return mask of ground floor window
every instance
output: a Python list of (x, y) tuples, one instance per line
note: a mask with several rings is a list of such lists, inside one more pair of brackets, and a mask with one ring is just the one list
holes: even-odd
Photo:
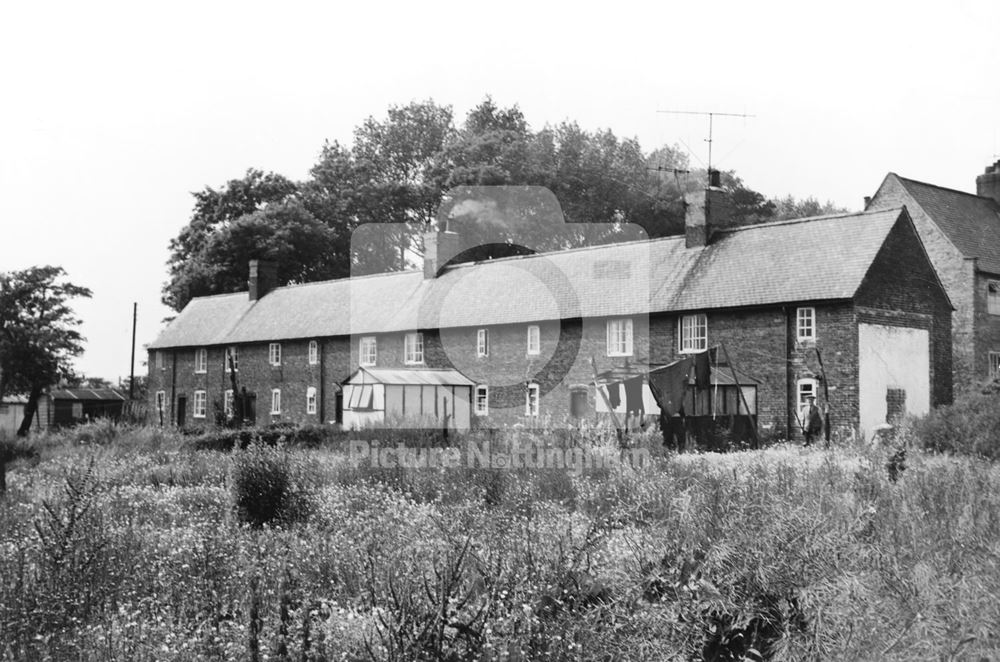
[(280, 389), (272, 389), (271, 412), (272, 415), (276, 415), (281, 413), (281, 393)]
[(234, 410), (233, 406), (234, 398), (232, 389), (228, 389), (224, 392), (223, 409), (224, 414), (227, 418), (231, 418), (234, 414)]
[(1000, 351), (991, 351), (989, 354), (989, 375), (991, 379), (995, 379), (1000, 378)]
[(194, 392), (193, 409), (193, 418), (205, 418), (207, 411), (207, 398), (205, 390), (198, 390)]
[(582, 418), (586, 416), (589, 408), (588, 403), (588, 392), (586, 387), (575, 387), (571, 389), (570, 400), (570, 414), (575, 418)]
[(488, 415), (488, 386), (484, 385), (476, 386), (475, 395), (475, 405), (474, 410), (476, 414), (481, 416)]
[(539, 412), (539, 406), (540, 388), (537, 383), (531, 383), (527, 385), (525, 401), (525, 416), (538, 416)]
[(317, 414), (317, 391), (315, 387), (308, 387), (306, 394), (306, 406), (307, 414)]

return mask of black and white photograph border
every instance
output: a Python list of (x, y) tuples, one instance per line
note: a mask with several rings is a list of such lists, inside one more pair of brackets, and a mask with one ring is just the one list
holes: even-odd
[(992, 1), (845, 3), (827, 7), (790, 2), (585, 5), (515, 2), (485, 8), (461, 3), (182, 2), (158, 6), (102, 0), (0, 6), (0, 585), (0, 660), (566, 661), (1000, 660), (1000, 5)]

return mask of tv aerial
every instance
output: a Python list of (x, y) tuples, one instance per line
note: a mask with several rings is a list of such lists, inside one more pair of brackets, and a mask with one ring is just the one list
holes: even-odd
[(708, 162), (707, 166), (709, 182), (711, 185), (712, 170), (712, 153), (714, 117), (725, 117), (753, 118), (755, 115), (740, 113), (711, 112), (699, 111), (673, 110), (659, 110), (656, 112), (667, 114), (686, 115), (707, 116), (709, 121), (708, 128), (708, 136), (705, 140), (708, 144)]

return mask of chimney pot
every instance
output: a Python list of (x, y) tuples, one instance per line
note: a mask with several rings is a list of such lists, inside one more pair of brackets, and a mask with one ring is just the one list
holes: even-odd
[(872, 200), (872, 196), (864, 196), (864, 209), (867, 210), (871, 204)]

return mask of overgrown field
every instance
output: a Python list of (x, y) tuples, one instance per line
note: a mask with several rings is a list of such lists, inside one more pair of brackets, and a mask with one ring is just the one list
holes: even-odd
[[(658, 453), (643, 467), (621, 466), (577, 472), (557, 469), (381, 469), (349, 464), (339, 443), (315, 446), (252, 444), (243, 450), (195, 450), (192, 440), (149, 429), (123, 430), (100, 424), (32, 442), (37, 456), (10, 464), (7, 493), (0, 501), (0, 660), (112, 660), (577, 660), (906, 660), (997, 659), (1000, 651), (1000, 469), (985, 460), (926, 455), (916, 449), (886, 468), (895, 449), (837, 447), (831, 451), (784, 446), (753, 452), (677, 456)], [(596, 452), (617, 452), (597, 436), (567, 441)]]

